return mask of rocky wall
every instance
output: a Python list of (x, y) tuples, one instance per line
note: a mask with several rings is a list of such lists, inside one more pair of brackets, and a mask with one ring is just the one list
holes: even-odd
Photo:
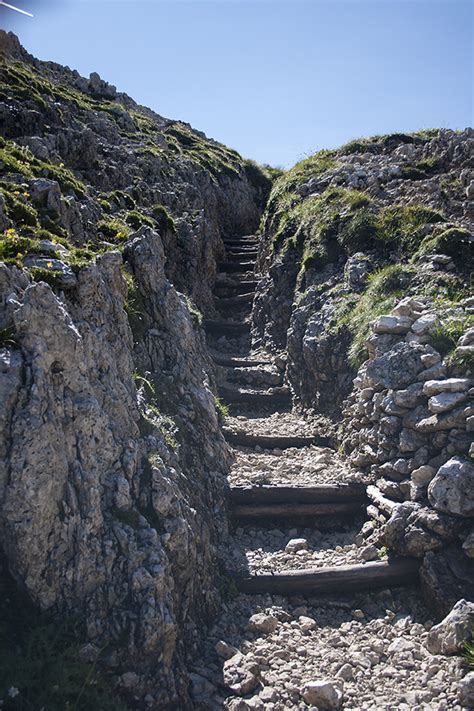
[[(370, 534), (376, 531), (378, 539), (392, 554), (422, 558), (422, 579), (427, 597), (440, 616), (446, 614), (458, 599), (472, 596), (474, 521), (474, 473), (473, 456), (474, 392), (472, 374), (474, 347), (474, 327), (469, 327), (474, 309), (473, 298), (466, 299), (455, 309), (443, 310), (440, 302), (419, 296), (402, 298), (390, 314), (379, 316), (373, 324), (372, 334), (367, 341), (369, 358), (360, 368), (354, 381), (354, 389), (345, 403), (340, 431), (343, 449), (352, 466), (371, 475), (373, 482), (368, 491), (371, 502), (368, 511), (374, 522), (366, 531)], [(440, 351), (454, 323), (464, 324), (464, 333), (456, 335), (451, 352), (444, 359)]]

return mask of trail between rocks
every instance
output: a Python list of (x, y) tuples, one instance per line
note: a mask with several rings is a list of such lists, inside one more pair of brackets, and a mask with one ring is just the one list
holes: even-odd
[[(416, 586), (369, 589), (353, 592), (344, 586), (334, 594), (238, 594), (230, 583), (220, 617), (209, 631), (204, 643), (204, 657), (190, 670), (195, 708), (270, 711), (333, 709), (403, 711), (460, 711), (457, 686), (464, 672), (460, 658), (432, 655), (424, 645), (433, 623)], [(222, 265), (216, 288), (216, 307), (222, 318), (207, 322), (208, 344), (218, 368), (221, 394), (232, 410), (223, 428), (229, 441), (234, 445), (235, 460), (229, 478), (231, 487), (288, 487), (302, 489), (301, 497), (293, 492), (295, 507), (290, 519), (275, 504), (275, 516), (239, 520), (237, 514), (245, 507), (234, 506), (234, 527), (231, 542), (226, 541), (221, 554), (231, 575), (277, 574), (289, 571), (307, 571), (387, 560), (385, 550), (375, 547), (374, 522), (367, 522), (364, 506), (355, 501), (351, 515), (329, 514), (332, 503), (322, 503), (323, 515), (304, 516), (307, 487), (329, 486), (337, 492), (347, 486), (371, 483), (349, 471), (333, 448), (319, 445), (324, 423), (320, 418), (309, 419), (292, 413), (283, 381), (284, 359), (262, 362), (262, 356), (250, 353), (249, 326), (254, 286), (253, 264), (257, 251), (256, 237), (244, 237), (227, 242), (227, 259)]]

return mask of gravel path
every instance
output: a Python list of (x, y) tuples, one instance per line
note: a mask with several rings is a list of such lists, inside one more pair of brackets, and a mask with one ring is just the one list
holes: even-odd
[(354, 475), (341, 460), (335, 451), (324, 447), (311, 446), (302, 448), (278, 449), (271, 450), (239, 448), (234, 448), (235, 460), (230, 473), (230, 481), (231, 485), (258, 484), (312, 486), (319, 484), (347, 482), (365, 480), (360, 476)]
[[(316, 706), (303, 700), (310, 697), (311, 682), (327, 679), (342, 693), (341, 707), (346, 711), (462, 711), (457, 701), (457, 688), (464, 671), (460, 658), (431, 655), (424, 646), (432, 622), (417, 594), (407, 589), (330, 600), (242, 595), (227, 603), (220, 619), (210, 631), (205, 643), (205, 666), (196, 665), (194, 669), (194, 693), (199, 699), (199, 691), (203, 690), (206, 700), (202, 708), (241, 711), (254, 708), (259, 711), (316, 710)], [(234, 690), (226, 699), (223, 684)]]

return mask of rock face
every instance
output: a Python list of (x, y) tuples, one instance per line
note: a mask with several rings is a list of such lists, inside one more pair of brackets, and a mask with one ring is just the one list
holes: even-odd
[(474, 625), (474, 603), (470, 603), (465, 600), (458, 601), (449, 614), (442, 622), (431, 629), (427, 641), (427, 646), (431, 653), (447, 655), (454, 654), (462, 651), (464, 643), (471, 640), (471, 636)]
[[(262, 194), (249, 180), (244, 163), (239, 155), (181, 123), (169, 121), (142, 107), (93, 74), (88, 81), (67, 68), (35, 60), (22, 49), (14, 36), (0, 32), (2, 87), (0, 113), (2, 119), (0, 221), (2, 229), (0, 275), (0, 395), (0, 537), (10, 573), (38, 607), (64, 617), (71, 613), (84, 620), (92, 648), (111, 647), (123, 688), (148, 708), (189, 708), (186, 655), (195, 652), (195, 630), (218, 608), (216, 541), (226, 530), (224, 491), (230, 456), (219, 426), (214, 404), (213, 371), (192, 299), (202, 308), (210, 308), (210, 292), (224, 234), (250, 230), (257, 225)], [(24, 82), (32, 88), (25, 100)]]
[[(356, 370), (364, 358), (364, 344), (370, 353), (385, 351), (402, 336), (411, 331), (413, 340), (421, 342), (438, 324), (434, 313), (408, 312), (403, 304), (398, 312), (390, 312), (400, 298), (400, 291), (416, 303), (417, 294), (429, 292), (436, 296), (455, 284), (468, 295), (468, 275), (472, 265), (474, 211), (463, 186), (470, 184), (473, 173), (472, 159), (473, 131), (469, 128), (458, 134), (452, 131), (388, 136), (354, 142), (334, 151), (322, 151), (299, 163), (274, 185), (265, 215), (259, 263), (262, 272), (253, 309), (253, 344), (269, 352), (288, 351), (287, 379), (292, 388), (296, 404), (339, 416), (342, 403), (349, 393)], [(363, 343), (372, 332), (370, 343)]]

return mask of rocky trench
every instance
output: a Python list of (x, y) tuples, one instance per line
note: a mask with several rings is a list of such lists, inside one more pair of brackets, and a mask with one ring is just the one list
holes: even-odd
[[(94, 236), (102, 213), (94, 190), (135, 187), (147, 218), (157, 197), (173, 210), (175, 227), (145, 224), (86, 264), (71, 268), (60, 243), (32, 245), (25, 261), (1, 263), (1, 325), (6, 340), (1, 350), (0, 527), (7, 570), (36, 606), (62, 619), (73, 613), (85, 620), (83, 659), (101, 662), (116, 690), (132, 708), (188, 709), (460, 709), (472, 707), (473, 678), (459, 654), (473, 626), (472, 575), (472, 385), (469, 372), (445, 362), (431, 335), (448, 317), (432, 297), (397, 295), (394, 309), (378, 317), (367, 339), (368, 359), (359, 369), (348, 362), (349, 330), (333, 330), (339, 290), (361, 295), (369, 272), (384, 262), (378, 252), (350, 254), (301, 274), (301, 246), (296, 243), (279, 256), (268, 249), (272, 226), (265, 221), (262, 238), (241, 236), (254, 231), (261, 206), (254, 188), (244, 175), (221, 174), (218, 183), (183, 155), (166, 168), (156, 156), (137, 159), (132, 144), (143, 141), (130, 122), (131, 99), (121, 96), (118, 127), (99, 110), (69, 119), (18, 100), (2, 96), (2, 113), (7, 119), (5, 137), (52, 161), (61, 159), (91, 187), (82, 198), (48, 178), (6, 173), (9, 184), (30, 190), (35, 205), (54, 209), (74, 246)], [(373, 591), (332, 588), (330, 592), (238, 593), (242, 577), (386, 563), (395, 557), (420, 560), (423, 590), (396, 580)], [(232, 503), (233, 488), (306, 490), (316, 487), (362, 487), (370, 497), (369, 505), (356, 501), (349, 514), (302, 514), (297, 504), (289, 517), (277, 509), (245, 518)], [(431, 206), (440, 203), (436, 179), (404, 185), (376, 151), (350, 158), (337, 179), (361, 189), (377, 169), (382, 202), (408, 200), (425, 189)], [(31, 59), (10, 36), (6, 42), (9, 55), (86, 96), (116, 98), (116, 90), (94, 75), (87, 81), (72, 72)], [(438, 137), (438, 145), (422, 146), (423, 155), (445, 150), (447, 163), (470, 191), (469, 135)], [(450, 254), (433, 254), (420, 258), (418, 272), (448, 275), (462, 270)], [(470, 204), (447, 190), (446, 218), (471, 226)], [(472, 352), (472, 329), (465, 328), (454, 343), (460, 360)], [(300, 189), (302, 198), (326, 187), (333, 174)], [(58, 278), (46, 281), (30, 270), (50, 263)], [(6, 231), (19, 228), (3, 202), (2, 225)], [(466, 297), (455, 308), (461, 320), (473, 310)], [(205, 312), (204, 332), (190, 295)], [(231, 407), (227, 414), (215, 400), (217, 393)], [(411, 149), (404, 148), (396, 160), (406, 163)], [(168, 120), (152, 115), (160, 131)]]

